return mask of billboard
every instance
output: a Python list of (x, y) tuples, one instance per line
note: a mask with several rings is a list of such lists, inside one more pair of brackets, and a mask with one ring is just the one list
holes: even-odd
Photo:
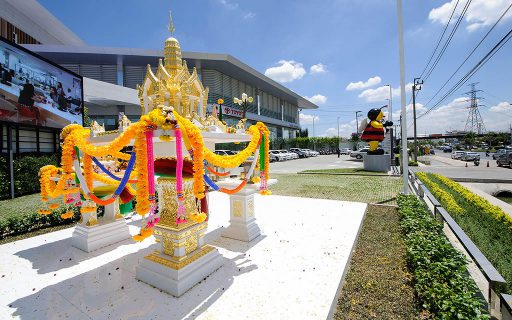
[(49, 61), (26, 49), (0, 37), (0, 121), (4, 121), (50, 127), (61, 128), (71, 123), (83, 124), (83, 78), (76, 74)]

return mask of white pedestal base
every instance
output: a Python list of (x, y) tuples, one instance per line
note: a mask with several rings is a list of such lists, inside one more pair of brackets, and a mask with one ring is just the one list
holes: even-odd
[(86, 252), (90, 252), (109, 245), (131, 238), (128, 226), (123, 218), (108, 222), (92, 226), (85, 226), (81, 224), (78, 224), (72, 234), (72, 244), (73, 246)]
[(221, 236), (246, 242), (250, 242), (261, 234), (261, 231), (256, 222), (254, 206), (254, 194), (258, 190), (244, 189), (241, 192), (235, 195), (230, 195), (230, 225), (222, 231)]
[(192, 254), (189, 259), (195, 259), (197, 254), (201, 256), (197, 259), (181, 268), (175, 269), (172, 261), (168, 260), (164, 254), (161, 254), (157, 251), (143, 259), (136, 268), (136, 279), (140, 280), (145, 283), (149, 284), (174, 296), (178, 297), (182, 295), (187, 291), (206, 277), (218, 269), (223, 265), (223, 258), (215, 247), (205, 246), (196, 253), (196, 255)]

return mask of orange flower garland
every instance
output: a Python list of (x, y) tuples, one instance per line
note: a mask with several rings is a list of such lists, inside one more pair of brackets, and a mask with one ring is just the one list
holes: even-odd
[(93, 169), (92, 165), (93, 161), (91, 156), (87, 154), (83, 154), (83, 158), (84, 176), (88, 189), (92, 191), (93, 189), (93, 183), (94, 179), (93, 174)]
[[(135, 169), (137, 173), (136, 196), (137, 201), (136, 206), (136, 211), (138, 214), (143, 216), (149, 212), (150, 207), (148, 189), (147, 181), (148, 177), (147, 170), (147, 150), (145, 142), (145, 135), (146, 127), (143, 125), (137, 125), (137, 130), (135, 134), (135, 144), (134, 144), (136, 155), (136, 164)], [(141, 120), (142, 124), (146, 123), (146, 121), (142, 121)]]

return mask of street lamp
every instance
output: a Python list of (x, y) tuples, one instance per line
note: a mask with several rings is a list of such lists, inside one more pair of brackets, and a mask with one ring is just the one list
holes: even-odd
[(252, 103), (253, 101), (253, 97), (247, 97), (249, 96), (245, 93), (243, 93), (241, 99), (234, 97), (233, 100), (234, 103), (237, 104), (243, 108), (243, 112), (242, 119), (246, 119), (246, 114), (248, 103)]
[(356, 111), (356, 131), (359, 136), (359, 129), (358, 118), (358, 114), (363, 112), (361, 111)]
[[(388, 85), (384, 85), (389, 87), (389, 99), (386, 99), (389, 101), (388, 108), (389, 112), (388, 113), (388, 117), (389, 121), (393, 121), (392, 99), (392, 87), (390, 84), (386, 84)], [(391, 160), (393, 163), (394, 155), (394, 150), (393, 152), (394, 146), (394, 141), (393, 126), (391, 126), (390, 131), (390, 148)]]

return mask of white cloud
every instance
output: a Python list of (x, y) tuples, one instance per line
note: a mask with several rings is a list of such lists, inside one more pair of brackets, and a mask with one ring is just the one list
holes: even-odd
[(332, 128), (329, 128), (322, 134), (319, 136), (328, 137), (332, 137), (337, 136), (337, 130), (338, 129), (330, 127)]
[(276, 81), (284, 83), (293, 81), (302, 78), (306, 73), (302, 63), (296, 62), (292, 60), (281, 60), (278, 62), (278, 66), (266, 69), (264, 74), (270, 78)]
[(351, 82), (347, 85), (346, 89), (347, 91), (356, 90), (360, 90), (371, 87), (380, 83), (382, 79), (378, 76), (377, 76), (369, 78), (366, 82), (359, 81), (357, 82)]
[(217, 0), (218, 4), (219, 3), (228, 9), (231, 10), (237, 9), (239, 7), (238, 3), (229, 1), (227, 0)]
[[(350, 137), (352, 133), (356, 132), (356, 123), (355, 119), (349, 122), (345, 123), (340, 123), (339, 126), (339, 136), (343, 138), (348, 138)], [(324, 133), (320, 134), (320, 136), (325, 137), (333, 137), (338, 136), (338, 131), (335, 127), (331, 127), (327, 129)]]
[(255, 17), (256, 15), (256, 14), (252, 12), (249, 12), (242, 17), (245, 19), (251, 19)]
[[(511, 2), (508, 0), (473, 0), (470, 5), (464, 18), (467, 24), (466, 29), (470, 32), (474, 31), (482, 27), (493, 24), (498, 19)], [(439, 7), (432, 9), (429, 14), (429, 18), (432, 22), (436, 22), (441, 24), (445, 24), (447, 23), (453, 8), (457, 0), (452, 0), (445, 3)], [(452, 18), (451, 23), (454, 23), (460, 15), (464, 6), (460, 1)], [(512, 11), (508, 11), (502, 20), (503, 21), (512, 17)]]
[(491, 107), (490, 110), (492, 112), (493, 112), (512, 111), (512, 106), (510, 103), (506, 102), (502, 102), (497, 105)]
[(309, 97), (305, 96), (304, 98), (317, 105), (322, 105), (326, 103), (327, 99), (327, 97), (323, 95), (319, 94), (313, 95), (315, 96)]
[(327, 72), (327, 68), (324, 64), (320, 63), (313, 65), (310, 68), (310, 72), (311, 74), (315, 74), (326, 73)]
[[(467, 108), (469, 104), (467, 97), (459, 97), (433, 110), (427, 115), (417, 119), (418, 134), (444, 133), (447, 131), (464, 130), (469, 112)], [(508, 130), (509, 125), (512, 115), (512, 107), (506, 107), (509, 102), (502, 102), (489, 108), (480, 108), (480, 112), (484, 121), (484, 124), (487, 131), (504, 131)], [(413, 135), (412, 116), (412, 107), (410, 104), (407, 108), (407, 119), (408, 135)], [(422, 105), (417, 103), (417, 116), (420, 116), (427, 109)], [(395, 121), (398, 125), (399, 113), (394, 113)]]
[[(390, 97), (389, 86), (382, 86), (377, 88), (367, 89), (360, 93), (357, 97), (364, 99), (368, 102), (384, 102)], [(400, 97), (400, 86), (392, 89), (392, 97)], [(406, 86), (406, 93), (411, 91), (413, 83), (407, 83)]]
[(310, 124), (312, 124), (314, 119), (315, 124), (316, 123), (318, 123), (320, 119), (319, 118), (318, 116), (311, 115), (300, 113), (299, 116), (299, 121), (301, 125)]

